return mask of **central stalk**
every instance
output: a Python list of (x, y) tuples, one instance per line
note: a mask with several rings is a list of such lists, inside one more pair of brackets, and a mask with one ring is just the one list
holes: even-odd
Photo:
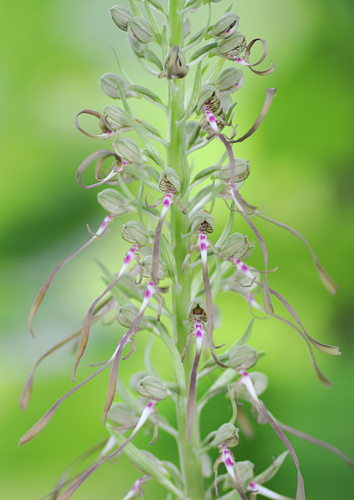
[[(190, 300), (191, 278), (191, 273), (188, 266), (182, 275), (182, 264), (189, 247), (189, 240), (183, 236), (188, 233), (188, 216), (183, 214), (176, 206), (172, 206), (170, 227), (171, 243), (176, 262), (177, 274), (172, 282), (173, 309), (172, 335), (180, 353), (182, 353), (188, 331), (186, 324), (188, 305)], [(180, 177), (183, 191), (180, 201), (188, 211), (188, 194), (184, 191), (189, 182), (187, 162), (185, 152), (186, 139), (185, 132), (185, 89), (184, 80), (176, 78), (169, 82), (168, 123), (168, 134), (169, 142), (167, 152), (168, 167), (173, 167)], [(202, 475), (200, 458), (194, 453), (200, 446), (198, 418), (194, 418), (195, 422), (189, 443), (187, 439), (186, 417), (187, 397), (187, 387), (183, 387), (177, 401), (177, 420), (179, 437), (178, 441), (180, 462), (185, 488), (185, 494), (192, 500), (204, 500)], [(171, 0), (169, 7), (169, 26), (171, 46), (183, 47), (183, 19), (180, 13), (183, 7), (183, 0)], [(184, 362), (185, 377), (188, 384), (193, 360), (188, 355)]]

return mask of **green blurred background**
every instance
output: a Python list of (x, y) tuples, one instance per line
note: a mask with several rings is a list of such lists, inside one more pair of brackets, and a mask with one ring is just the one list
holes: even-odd
[[(111, 46), (119, 51), (125, 67), (138, 84), (151, 85), (163, 97), (165, 85), (144, 73), (129, 54), (124, 34), (113, 25), (107, 10), (113, 5), (107, 0), (88, 2), (76, 0), (19, 1), (15, 4), (6, 1), (1, 4), (2, 72), (0, 87), (2, 162), (0, 229), (2, 261), (0, 399), (1, 498), (5, 500), (37, 500), (50, 491), (68, 464), (87, 448), (106, 436), (101, 420), (108, 374), (102, 375), (64, 403), (43, 433), (34, 441), (19, 449), (16, 441), (61, 396), (71, 388), (72, 353), (68, 347), (42, 364), (35, 378), (33, 398), (26, 413), (21, 415), (17, 402), (25, 378), (37, 358), (46, 348), (76, 329), (102, 286), (95, 256), (116, 272), (128, 247), (120, 239), (120, 221), (116, 222), (110, 236), (90, 247), (58, 275), (35, 320), (35, 341), (27, 331), (27, 313), (41, 284), (57, 263), (87, 240), (86, 223), (95, 229), (105, 215), (96, 202), (97, 190), (85, 191), (75, 183), (75, 169), (90, 152), (109, 145), (80, 135), (73, 126), (73, 116), (83, 108), (100, 109), (110, 103), (97, 86), (100, 75), (117, 69)], [(335, 385), (324, 389), (315, 378), (304, 343), (293, 332), (272, 320), (256, 323), (250, 345), (268, 352), (257, 368), (268, 373), (270, 386), (263, 399), (278, 419), (335, 445), (354, 459), (353, 414), (354, 410), (352, 318), (353, 234), (353, 35), (354, 5), (352, 0), (251, 1), (235, 4), (234, 9), (241, 17), (240, 29), (249, 39), (259, 36), (266, 39), (277, 70), (272, 76), (259, 77), (246, 70), (244, 87), (238, 92), (237, 120), (241, 134), (251, 126), (262, 104), (266, 86), (277, 88), (277, 96), (268, 117), (256, 135), (238, 147), (236, 156), (251, 159), (251, 176), (242, 191), (247, 200), (258, 205), (265, 202), (268, 215), (295, 227), (307, 237), (325, 267), (341, 288), (334, 298), (322, 287), (305, 246), (287, 233), (260, 220), (258, 226), (267, 242), (271, 266), (280, 268), (270, 279), (271, 286), (288, 298), (312, 336), (324, 342), (339, 345), (343, 356), (335, 358), (315, 352), (319, 365)], [(351, 498), (354, 485), (354, 472), (335, 455), (292, 437), (300, 461), (309, 500)], [(121, 499), (137, 477), (124, 456), (119, 465), (105, 465), (78, 490), (74, 499)], [(253, 460), (259, 473), (284, 449), (270, 428), (257, 426), (255, 441), (242, 440), (236, 458)], [(249, 319), (243, 300), (225, 293), (218, 301), (223, 313), (223, 326), (215, 332), (216, 341), (230, 343), (243, 332)], [(88, 363), (107, 359), (116, 344), (117, 328), (97, 327), (78, 373), (79, 380), (91, 372)], [(202, 417), (203, 434), (229, 419), (230, 411), (223, 397), (208, 406)], [(268, 486), (290, 497), (295, 494), (296, 470), (288, 457), (282, 471)], [(142, 354), (147, 338), (140, 336), (137, 353), (120, 370), (124, 381), (144, 364)], [(175, 446), (162, 431), (154, 449), (161, 458), (175, 460)], [(134, 105), (135, 112), (158, 127), (161, 114), (139, 100)], [(211, 165), (221, 151), (219, 143), (196, 158), (196, 169)], [(163, 490), (151, 482), (146, 485), (146, 499), (165, 498)], [(221, 202), (215, 209), (216, 227), (220, 229), (227, 214)], [(162, 361), (158, 343), (153, 356), (160, 364), (161, 374), (168, 376), (168, 359)], [(214, 22), (230, 3), (224, 1), (213, 5)], [(160, 405), (160, 413), (172, 418), (172, 404)], [(262, 256), (257, 250), (251, 263), (262, 268)], [(145, 446), (150, 436), (139, 436), (137, 443)], [(247, 231), (243, 224), (235, 225), (234, 230)], [(197, 29), (202, 21), (197, 13), (198, 23), (191, 26)]]

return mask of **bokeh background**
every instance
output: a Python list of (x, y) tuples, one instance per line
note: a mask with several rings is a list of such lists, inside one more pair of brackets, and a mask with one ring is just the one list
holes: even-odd
[[(31, 339), (26, 327), (28, 311), (41, 284), (57, 263), (87, 240), (86, 223), (96, 229), (105, 214), (96, 201), (97, 190), (85, 191), (75, 183), (75, 169), (88, 154), (104, 145), (77, 133), (72, 117), (82, 108), (101, 109), (110, 102), (97, 86), (100, 75), (117, 69), (111, 46), (118, 51), (125, 67), (138, 84), (151, 85), (163, 97), (165, 84), (147, 76), (130, 56), (124, 36), (109, 19), (109, 0), (84, 1), (80, 0), (23, 0), (1, 3), (1, 193), (0, 229), (1, 275), (0, 451), (1, 498), (5, 500), (38, 500), (52, 489), (60, 475), (76, 456), (106, 436), (101, 420), (108, 374), (102, 375), (64, 403), (43, 433), (28, 445), (17, 449), (18, 438), (69, 388), (74, 354), (67, 347), (42, 364), (36, 375), (32, 402), (24, 415), (16, 405), (23, 383), (34, 362), (46, 348), (76, 329), (102, 286), (99, 270), (93, 259), (98, 258), (115, 272), (127, 247), (121, 240), (119, 220), (108, 237), (90, 247), (58, 275), (35, 320), (36, 340)], [(251, 159), (251, 176), (243, 190), (244, 197), (257, 204), (265, 203), (268, 215), (295, 227), (309, 239), (320, 260), (340, 287), (335, 298), (322, 287), (306, 248), (288, 233), (259, 220), (259, 224), (270, 254), (270, 267), (280, 267), (270, 279), (272, 286), (288, 298), (312, 336), (324, 342), (339, 345), (343, 355), (335, 358), (315, 352), (319, 365), (335, 385), (324, 389), (315, 378), (304, 343), (291, 331), (274, 320), (256, 322), (250, 344), (269, 353), (259, 364), (259, 370), (267, 372), (270, 385), (263, 399), (278, 419), (333, 444), (354, 458), (353, 415), (354, 411), (353, 366), (354, 345), (352, 337), (353, 289), (353, 38), (354, 3), (350, 0), (288, 0), (253, 1), (236, 3), (233, 8), (241, 17), (240, 29), (250, 39), (259, 36), (266, 39), (277, 70), (272, 76), (259, 77), (246, 70), (244, 87), (238, 92), (237, 120), (241, 133), (252, 125), (263, 101), (266, 86), (277, 88), (277, 96), (268, 117), (256, 135), (238, 147), (237, 156)], [(308, 499), (352, 498), (354, 471), (330, 453), (292, 437), (303, 471)], [(119, 465), (105, 465), (77, 491), (75, 499), (121, 499), (138, 476), (124, 456)], [(284, 449), (268, 427), (257, 427), (255, 441), (243, 440), (237, 452), (238, 459), (252, 459), (259, 473)], [(249, 320), (244, 302), (224, 293), (217, 302), (222, 309), (223, 326), (216, 332), (216, 338), (229, 344), (243, 332)], [(116, 342), (117, 328), (97, 327), (78, 375), (80, 380), (92, 370), (87, 364), (108, 358)], [(202, 418), (203, 434), (229, 419), (230, 411), (222, 396), (208, 406)], [(289, 457), (280, 473), (269, 486), (291, 497), (295, 495), (296, 471)], [(136, 355), (121, 367), (122, 379), (127, 382), (132, 374), (143, 367), (143, 352), (146, 338), (140, 337)], [(162, 431), (154, 448), (161, 458), (176, 460), (174, 445)], [(159, 127), (160, 114), (140, 100), (133, 105), (137, 114)], [(196, 168), (208, 167), (219, 156), (219, 144), (195, 158)], [(169, 363), (154, 344), (153, 358), (158, 361), (161, 374), (168, 376)], [(162, 489), (150, 482), (146, 486), (146, 498), (166, 498)], [(219, 203), (215, 211), (217, 240), (227, 210)], [(213, 5), (214, 20), (230, 5), (225, 1)], [(173, 420), (173, 406), (160, 404), (160, 411)], [(261, 252), (256, 251), (251, 263), (262, 268)], [(136, 442), (144, 447), (150, 437), (140, 436)], [(203, 20), (197, 13), (193, 28), (198, 29)], [(244, 226), (235, 224), (234, 229), (247, 231)]]

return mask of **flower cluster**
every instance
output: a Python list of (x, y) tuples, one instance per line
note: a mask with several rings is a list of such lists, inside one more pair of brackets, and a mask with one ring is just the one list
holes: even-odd
[[(245, 35), (239, 31), (240, 17), (230, 9), (211, 25), (212, 4), (208, 1), (209, 16), (206, 27), (191, 35), (191, 19), (202, 6), (201, 0), (171, 2), (168, 11), (156, 0), (144, 1), (146, 18), (136, 0), (131, 0), (131, 10), (117, 4), (109, 11), (115, 25), (126, 34), (128, 44), (138, 64), (155, 77), (166, 80), (167, 104), (151, 90), (133, 82), (117, 59), (119, 74), (107, 73), (100, 78), (99, 87), (106, 96), (119, 101), (119, 106), (108, 104), (102, 112), (85, 109), (76, 114), (75, 125), (80, 132), (93, 139), (113, 140), (111, 149), (99, 149), (88, 155), (77, 169), (77, 181), (85, 190), (105, 186), (97, 195), (98, 203), (108, 214), (88, 242), (60, 263), (49, 276), (37, 294), (29, 315), (29, 328), (32, 333), (35, 315), (58, 271), (91, 243), (107, 235), (112, 223), (119, 224), (119, 216), (132, 214), (132, 218), (121, 226), (122, 239), (130, 245), (113, 275), (103, 267), (105, 287), (89, 308), (81, 327), (41, 356), (28, 377), (20, 399), (21, 410), (29, 404), (35, 368), (49, 355), (75, 338), (79, 340), (73, 372), (73, 382), (89, 341), (91, 327), (100, 320), (107, 324), (117, 321), (126, 331), (114, 347), (111, 357), (92, 374), (59, 399), (48, 411), (20, 440), (20, 446), (35, 438), (47, 425), (62, 402), (109, 366), (110, 372), (102, 418), (110, 437), (98, 446), (101, 451), (88, 469), (58, 486), (53, 494), (60, 500), (67, 500), (96, 469), (121, 452), (126, 453), (139, 476), (123, 500), (145, 495), (143, 488), (148, 479), (159, 482), (176, 498), (187, 500), (213, 499), (223, 491), (223, 498), (231, 500), (264, 497), (279, 499), (288, 498), (263, 486), (278, 470), (289, 453), (298, 471), (296, 500), (305, 500), (304, 484), (296, 454), (284, 431), (293, 433), (333, 451), (353, 466), (353, 462), (333, 447), (282, 424), (271, 414), (259, 397), (267, 387), (267, 376), (252, 370), (264, 354), (247, 344), (255, 320), (273, 317), (294, 329), (306, 343), (318, 378), (325, 385), (331, 384), (317, 367), (312, 347), (332, 355), (340, 354), (337, 347), (321, 343), (311, 337), (288, 301), (268, 284), (269, 270), (267, 245), (257, 227), (259, 218), (283, 228), (302, 240), (310, 251), (321, 280), (333, 295), (337, 288), (320, 263), (306, 239), (295, 230), (266, 216), (264, 212), (244, 199), (240, 191), (250, 174), (250, 161), (234, 156), (233, 145), (249, 138), (263, 122), (275, 95), (275, 89), (268, 88), (263, 106), (253, 126), (239, 137), (236, 131), (233, 94), (245, 85), (244, 68), (261, 77), (274, 72), (273, 61), (267, 69), (258, 68), (267, 58), (268, 48), (264, 39), (256, 38), (247, 43)], [(270, 425), (287, 449), (262, 473), (255, 475), (253, 464), (232, 451), (247, 432), (243, 405), (249, 405), (257, 423)], [(213, 340), (216, 318), (215, 297), (224, 291), (245, 297), (252, 317), (247, 329), (234, 344), (219, 354)], [(124, 386), (119, 373), (121, 361), (128, 359), (137, 349), (135, 336), (144, 332), (166, 346), (174, 369), (175, 380), (162, 381), (150, 360), (145, 370), (133, 377), (130, 389)], [(180, 469), (131, 443), (141, 428), (150, 426), (154, 424), (152, 446), (157, 439), (159, 426), (178, 441)], [(217, 429), (212, 430), (200, 443), (199, 417), (206, 403), (221, 392), (229, 398), (233, 414)], [(133, 112), (128, 99), (145, 99), (165, 112), (168, 125), (167, 133), (158, 130)], [(223, 144), (224, 152), (215, 165), (201, 165), (195, 152), (210, 145), (214, 140)], [(214, 219), (212, 214), (217, 198), (224, 200), (228, 217), (217, 243), (213, 243)], [(169, 397), (176, 405), (177, 429), (165, 418), (157, 418), (157, 406)], [(259, 270), (252, 265), (253, 236), (264, 253), (264, 269)], [(78, 122), (83, 113), (98, 119), (98, 128), (94, 134), (84, 130)], [(214, 482), (210, 479), (212, 471), (201, 465), (213, 448), (220, 450), (214, 466)], [(247, 222), (249, 235), (233, 232), (235, 215)], [(197, 385), (214, 371), (215, 377), (202, 396), (198, 396)], [(284, 306), (290, 319), (275, 313), (272, 296)], [(88, 184), (81, 180), (93, 162), (95, 182)], [(251, 62), (254, 44), (260, 45), (264, 51), (258, 61)], [(148, 204), (147, 189), (159, 198)], [(264, 301), (257, 301), (256, 293), (261, 290)], [(193, 163), (201, 167), (192, 177)], [(122, 401), (114, 402), (117, 391)], [(227, 471), (219, 475), (219, 465)], [(189, 50), (199, 45), (191, 56)]]

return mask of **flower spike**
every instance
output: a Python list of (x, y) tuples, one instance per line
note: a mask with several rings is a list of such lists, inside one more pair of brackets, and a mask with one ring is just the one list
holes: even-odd
[(104, 236), (110, 231), (110, 224), (113, 222), (114, 216), (111, 214), (104, 219), (99, 228), (97, 232), (92, 237), (89, 241), (88, 241), (72, 254), (70, 255), (59, 264), (56, 267), (48, 277), (37, 294), (30, 311), (28, 321), (28, 327), (33, 337), (33, 321), (37, 311), (47, 292), (54, 278), (60, 269), (69, 261), (91, 244), (91, 243)]

